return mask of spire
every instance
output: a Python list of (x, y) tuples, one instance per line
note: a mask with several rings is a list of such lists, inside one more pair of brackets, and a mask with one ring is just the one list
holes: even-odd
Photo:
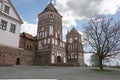
[(52, 3), (52, 0), (50, 0), (50, 3)]
[(71, 33), (77, 33), (78, 35), (78, 31), (74, 28), (76, 27), (73, 27), (70, 32)]
[(50, 2), (47, 6), (43, 11), (43, 12), (50, 11), (58, 13), (58, 12), (52, 3), (52, 0), (50, 0)]
[(52, 0), (50, 0), (50, 4), (49, 2), (48, 5), (46, 7), (40, 14), (48, 11), (57, 13), (59, 15), (62, 17), (58, 12), (56, 8), (54, 6), (52, 2)]

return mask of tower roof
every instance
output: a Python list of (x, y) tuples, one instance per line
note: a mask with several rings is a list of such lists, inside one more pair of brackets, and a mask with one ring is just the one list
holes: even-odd
[(21, 33), (20, 36), (21, 36), (31, 40), (35, 40), (35, 36), (34, 38), (32, 35), (25, 32)]
[(77, 30), (73, 27), (69, 33), (67, 34), (79, 34)]
[(57, 11), (53, 4), (50, 2), (44, 10), (43, 12), (48, 11), (50, 11), (57, 12)]
[(43, 13), (49, 11), (55, 12), (60, 15), (57, 10), (52, 3), (51, 1), (47, 6), (42, 12)]

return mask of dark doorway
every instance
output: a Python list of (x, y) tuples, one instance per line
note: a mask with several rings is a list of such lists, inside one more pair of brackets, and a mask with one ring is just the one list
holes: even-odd
[(59, 55), (57, 58), (57, 63), (61, 63), (61, 57)]
[(17, 58), (16, 61), (16, 65), (20, 65), (20, 58)]

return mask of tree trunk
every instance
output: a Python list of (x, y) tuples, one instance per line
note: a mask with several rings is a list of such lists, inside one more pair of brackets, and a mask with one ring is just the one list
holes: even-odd
[(102, 59), (101, 60), (100, 58), (99, 63), (100, 70), (103, 70), (103, 66)]

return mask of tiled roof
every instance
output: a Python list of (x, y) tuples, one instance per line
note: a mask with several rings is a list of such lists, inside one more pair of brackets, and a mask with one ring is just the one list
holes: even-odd
[(49, 11), (55, 12), (61, 16), (58, 12), (57, 10), (51, 2), (50, 2), (47, 6), (43, 11), (42, 13)]
[(34, 37), (30, 34), (24, 32), (19, 35), (28, 39), (35, 40), (35, 37)]
[[(32, 52), (34, 51), (29, 51), (21, 49), (22, 48), (16, 48), (11, 46), (1, 45), (0, 43), (0, 54), (5, 54), (6, 53), (13, 54), (20, 53), (18, 54), (23, 53), (25, 52), (25, 51), (33, 53)], [(27, 54), (28, 53), (26, 53), (26, 54)]]
[(77, 30), (73, 27), (70, 32), (67, 33), (67, 35), (70, 34), (79, 34)]

